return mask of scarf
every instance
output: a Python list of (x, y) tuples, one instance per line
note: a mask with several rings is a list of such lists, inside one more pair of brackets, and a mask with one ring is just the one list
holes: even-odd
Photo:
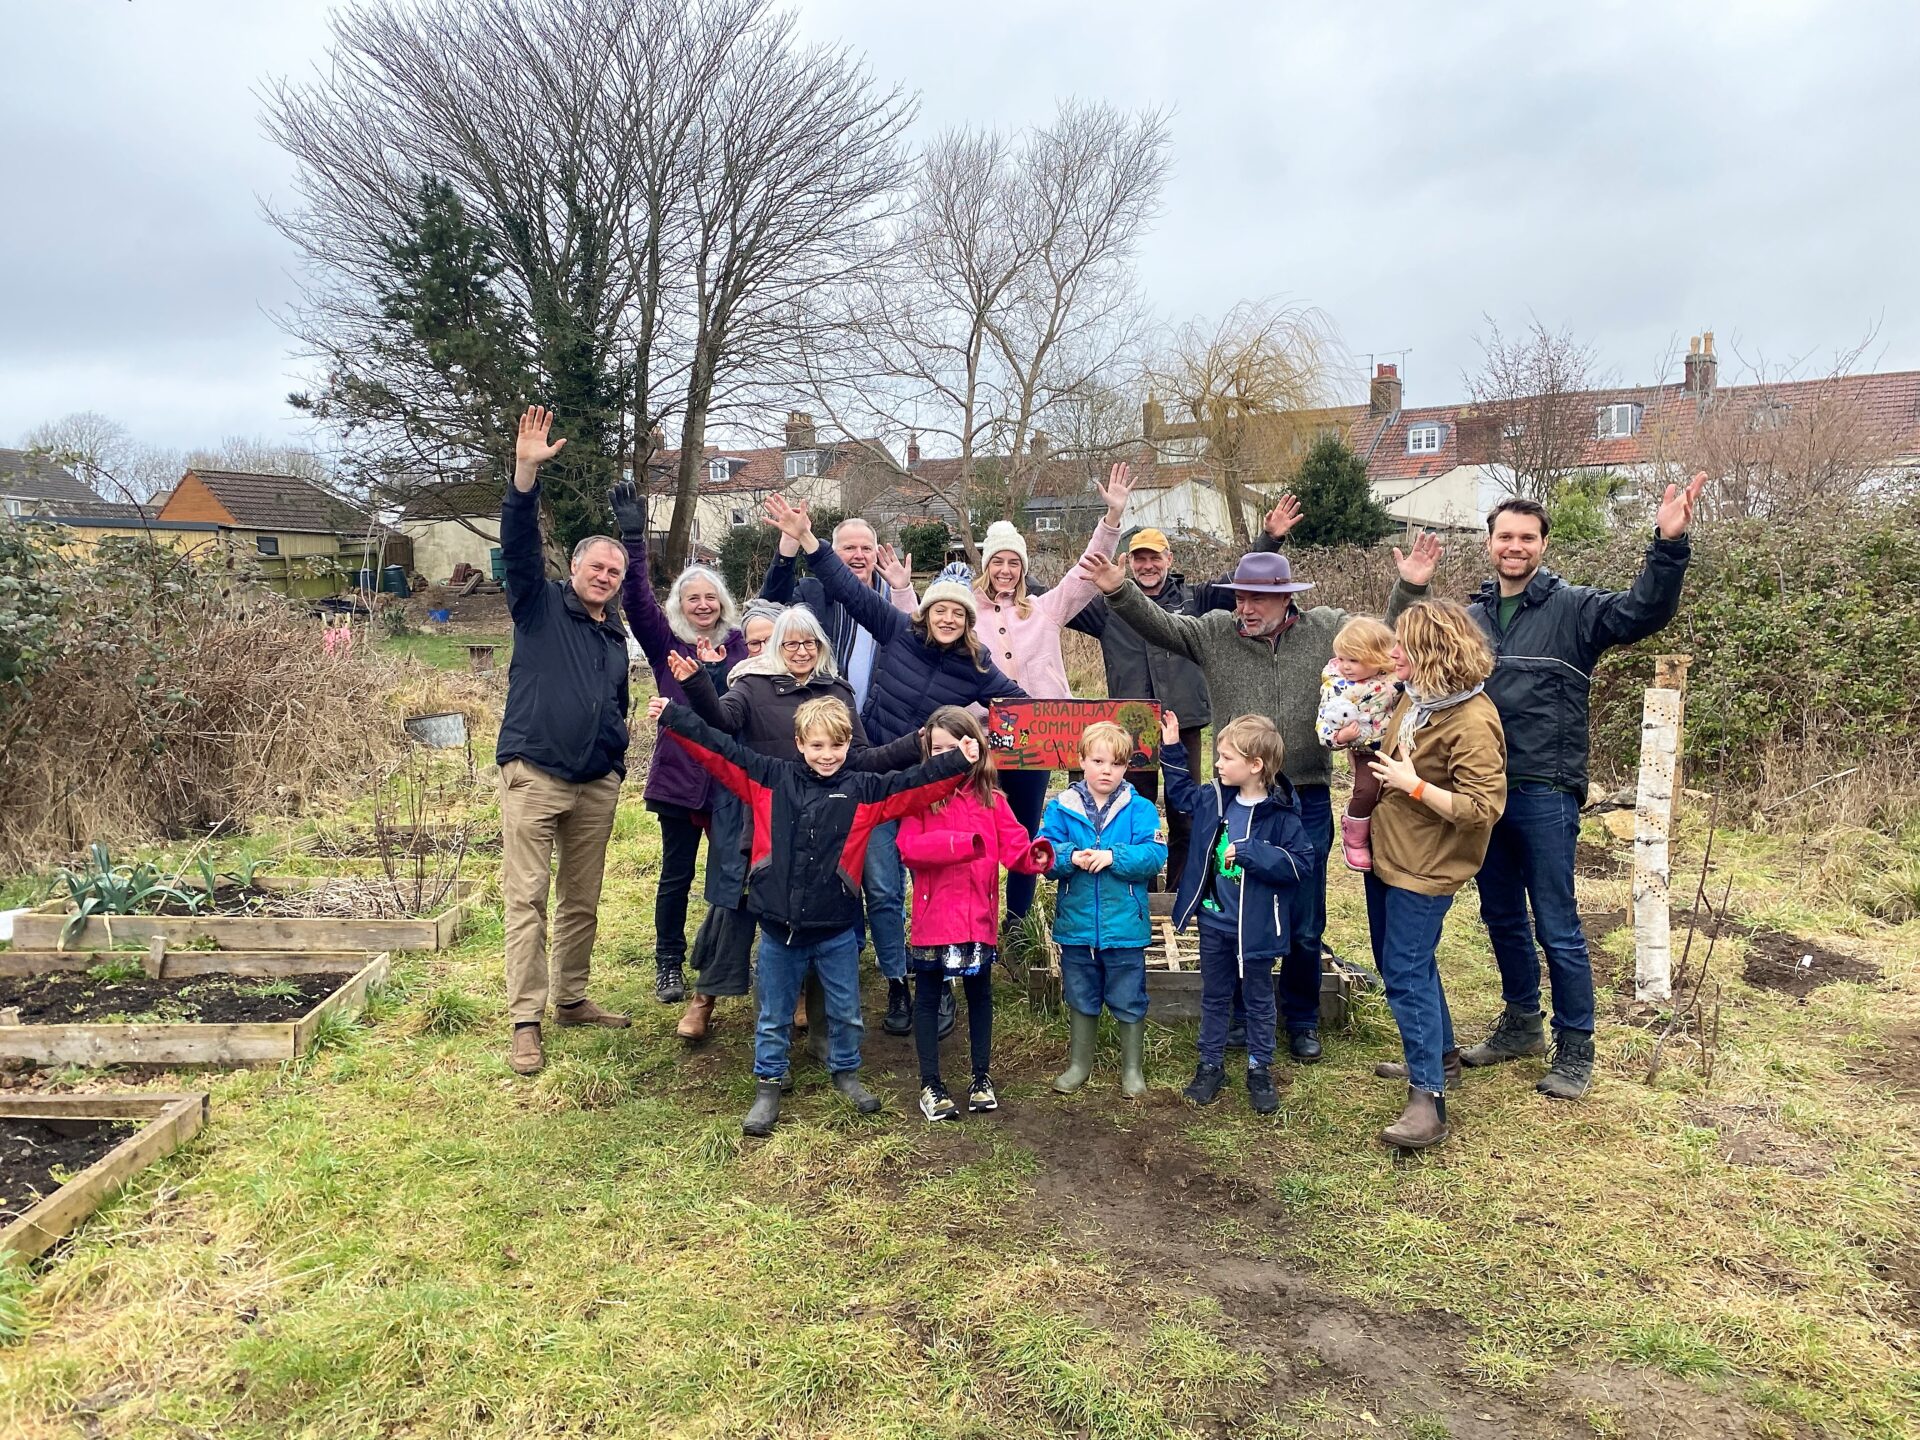
[(1483, 692), (1485, 686), (1483, 681), (1466, 690), (1428, 699), (1408, 687), (1407, 693), (1412, 702), (1411, 713), (1399, 736), (1406, 753), (1410, 755), (1413, 738), (1438, 712), (1452, 708)]

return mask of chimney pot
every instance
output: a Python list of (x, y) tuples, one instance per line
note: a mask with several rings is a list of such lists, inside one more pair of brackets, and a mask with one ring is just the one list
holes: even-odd
[(1717, 359), (1713, 352), (1713, 336), (1710, 330), (1695, 338), (1685, 359), (1684, 378), (1684, 392), (1703, 397), (1712, 395), (1717, 385)]
[(917, 466), (920, 462), (921, 456), (920, 446), (916, 432), (910, 430), (907, 442), (906, 451), (907, 462), (909, 467)]
[(1381, 363), (1376, 366), (1376, 374), (1370, 385), (1369, 414), (1373, 416), (1389, 415), (1402, 409), (1403, 383), (1397, 374), (1397, 364)]

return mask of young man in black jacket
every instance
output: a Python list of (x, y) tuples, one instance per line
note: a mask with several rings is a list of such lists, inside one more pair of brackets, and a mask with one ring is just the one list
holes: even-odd
[[(1466, 1066), (1487, 1066), (1547, 1051), (1536, 935), (1547, 960), (1554, 1036), (1552, 1064), (1535, 1088), (1552, 1098), (1577, 1099), (1590, 1088), (1594, 1058), (1595, 999), (1589, 955), (1575, 899), (1575, 850), (1589, 778), (1589, 694), (1593, 669), (1606, 649), (1636, 642), (1660, 631), (1676, 614), (1691, 550), (1686, 531), (1707, 476), (1701, 472), (1685, 488), (1669, 484), (1657, 512), (1655, 534), (1634, 584), (1622, 592), (1570, 585), (1542, 566), (1550, 525), (1546, 508), (1533, 499), (1507, 499), (1488, 516), (1488, 551), (1496, 572), (1468, 606), (1495, 651), (1496, 667), (1485, 688), (1500, 713), (1507, 747), (1508, 797), (1477, 880), (1481, 911), (1502, 977), (1504, 1010), (1487, 1042), (1462, 1052)], [(1403, 579), (1424, 591), (1439, 551), (1401, 558)]]
[(824, 697), (801, 704), (793, 719), (802, 764), (760, 754), (705, 724), (688, 708), (657, 699), (649, 704), (649, 718), (659, 717), (663, 731), (742, 802), (752, 815), (747, 904), (760, 919), (759, 1014), (755, 1043), (756, 1100), (742, 1124), (747, 1135), (765, 1136), (777, 1120), (782, 1083), (787, 1076), (791, 1018), (806, 975), (815, 971), (824, 989), (832, 1082), (863, 1114), (881, 1106), (859, 1081), (861, 1037), (858, 960), (859, 890), (869, 838), (876, 826), (924, 811), (957, 792), (977, 755), (953, 750), (909, 769), (881, 774), (849, 771), (846, 764), (852, 733), (852, 712), (837, 698)]
[[(544, 1061), (541, 1032), (551, 982), (558, 1024), (626, 1027), (629, 1017), (602, 1010), (585, 996), (606, 852), (624, 772), (627, 746), (628, 674), (625, 633), (614, 610), (627, 563), (624, 547), (609, 536), (588, 537), (575, 548), (567, 581), (547, 579), (539, 531), (538, 467), (565, 447), (565, 439), (548, 441), (553, 416), (544, 408), (530, 407), (519, 420), (513, 481), (503, 496), (501, 539), (505, 589), (515, 637), (505, 709), (496, 749), (501, 791), (506, 984), (512, 1035), (508, 1065), (521, 1075), (539, 1071)], [(557, 894), (549, 958), (547, 913), (550, 884)], [(550, 879), (554, 851), (558, 852), (558, 873)]]

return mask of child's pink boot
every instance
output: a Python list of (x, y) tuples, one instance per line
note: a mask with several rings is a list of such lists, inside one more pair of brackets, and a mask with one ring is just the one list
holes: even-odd
[(1343, 814), (1340, 821), (1342, 845), (1346, 864), (1355, 871), (1370, 872), (1372, 868), (1370, 848), (1370, 817), (1356, 817)]

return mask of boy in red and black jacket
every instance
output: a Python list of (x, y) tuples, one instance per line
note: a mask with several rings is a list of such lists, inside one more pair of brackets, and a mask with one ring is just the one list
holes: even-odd
[(867, 774), (846, 769), (853, 717), (840, 699), (825, 697), (802, 704), (793, 717), (801, 764), (762, 755), (704, 724), (689, 708), (655, 699), (648, 708), (667, 735), (747, 807), (751, 815), (747, 905), (760, 918), (759, 1013), (755, 1042), (756, 1100), (742, 1124), (747, 1135), (765, 1136), (777, 1121), (782, 1081), (787, 1076), (791, 1018), (809, 968), (818, 973), (826, 1000), (830, 1069), (834, 1086), (864, 1114), (880, 1109), (880, 1102), (859, 1082), (861, 1023), (857, 963), (861, 881), (868, 839), (875, 826), (926, 810), (959, 791), (970, 765), (956, 750), (904, 771)]

